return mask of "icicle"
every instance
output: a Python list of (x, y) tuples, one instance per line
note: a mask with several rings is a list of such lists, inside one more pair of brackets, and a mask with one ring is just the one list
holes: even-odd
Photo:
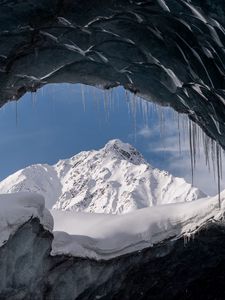
[(147, 106), (148, 105), (147, 101), (143, 100), (141, 100), (141, 104), (142, 116), (144, 120), (144, 124), (146, 128), (148, 125), (148, 121)]
[(116, 87), (115, 92), (116, 107), (117, 111), (121, 110), (120, 109), (120, 99), (118, 89)]
[(81, 90), (82, 101), (84, 112), (86, 111), (86, 105), (85, 96), (84, 89), (82, 84), (80, 84)]
[(18, 108), (17, 99), (15, 102), (15, 106), (16, 110), (15, 108), (16, 114), (16, 127), (18, 127)]
[(137, 112), (136, 101), (136, 97), (133, 93), (132, 95), (132, 99), (130, 96), (131, 100), (130, 102), (129, 100), (129, 102), (131, 106), (131, 114), (133, 126), (134, 134), (134, 140), (136, 143), (136, 132), (137, 134), (136, 125)]
[(110, 95), (111, 109), (113, 113), (115, 110), (115, 100), (114, 93), (114, 89), (112, 89), (114, 88), (110, 89)]
[(159, 109), (158, 113), (159, 119), (158, 119), (160, 124), (159, 125), (160, 130), (161, 142), (162, 148), (165, 149), (165, 128), (164, 113), (163, 109), (160, 106)]
[(216, 143), (216, 153), (217, 169), (217, 175), (218, 191), (218, 206), (220, 210), (221, 208), (221, 197), (220, 193), (221, 193), (220, 181), (221, 177), (220, 168), (220, 147), (218, 143)]
[(136, 100), (138, 104), (138, 112), (140, 115), (142, 111), (141, 110), (141, 100), (139, 96), (136, 96)]
[(195, 135), (195, 137), (196, 141), (195, 139), (196, 147), (196, 157), (198, 157), (199, 159), (200, 155), (200, 139), (199, 132), (199, 128), (196, 124), (195, 126), (195, 132), (196, 130)]
[(98, 98), (97, 100), (95, 88), (91, 88), (91, 92), (93, 100), (94, 100), (94, 105), (96, 113), (97, 112), (99, 111), (98, 102)]
[(108, 95), (106, 90), (104, 90), (104, 105), (105, 117), (106, 121), (109, 121), (109, 104)]
[(222, 180), (223, 174), (222, 175), (223, 170), (222, 157), (221, 148), (218, 144), (219, 148), (219, 155), (220, 169), (220, 177)]
[(131, 104), (129, 100), (129, 96), (127, 91), (125, 89), (125, 99), (128, 109), (128, 114), (131, 119), (132, 116), (132, 111)]
[(159, 121), (160, 135), (162, 139), (163, 137), (163, 118), (161, 108), (159, 105), (158, 110), (158, 115)]
[(33, 110), (35, 106), (35, 93), (33, 92), (31, 92), (31, 96), (32, 104)]
[(187, 142), (186, 141), (186, 137), (187, 127), (186, 128), (187, 123), (188, 123), (186, 118), (183, 118), (182, 120), (182, 124), (183, 134), (184, 132), (183, 137), (183, 143)]
[(190, 149), (191, 165), (191, 169), (192, 185), (193, 185), (194, 174), (194, 170), (193, 157), (193, 152), (192, 137), (192, 130), (191, 121), (189, 121), (189, 145)]
[(209, 153), (208, 145), (208, 141), (203, 131), (202, 132), (202, 136), (203, 146), (205, 158), (205, 162), (207, 166), (208, 165), (210, 169)]
[(216, 167), (215, 160), (216, 156), (215, 153), (214, 140), (211, 140), (211, 157), (213, 170), (214, 180), (216, 180)]
[(193, 162), (195, 168), (196, 165), (196, 124), (192, 122), (192, 137), (193, 153)]
[(179, 154), (181, 157), (181, 142), (180, 129), (180, 125), (179, 112), (177, 115), (177, 120), (178, 132), (178, 136), (179, 150)]

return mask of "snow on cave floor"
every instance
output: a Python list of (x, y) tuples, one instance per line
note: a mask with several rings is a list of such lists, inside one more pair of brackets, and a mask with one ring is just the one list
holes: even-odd
[(54, 237), (52, 248), (52, 255), (64, 254), (79, 257), (86, 257), (98, 260), (105, 260), (149, 247), (162, 241), (169, 238), (176, 239), (183, 235), (188, 236), (193, 235), (198, 228), (205, 224), (208, 220), (213, 219), (219, 221), (223, 216), (225, 208), (225, 190), (221, 194), (222, 205), (220, 211), (218, 208), (218, 197), (212, 197), (204, 198), (191, 202), (170, 204), (140, 209), (126, 214), (120, 215), (89, 213), (85, 213), (66, 211), (51, 210), (52, 218), (45, 206), (43, 196), (32, 193), (21, 193), (0, 195), (0, 246), (6, 243), (10, 236), (14, 234), (18, 228), (32, 218), (38, 217), (46, 230), (52, 231), (54, 218), (54, 227), (53, 231)]
[(164, 240), (170, 238), (176, 239), (183, 235), (188, 236), (193, 235), (197, 229), (210, 219), (220, 220), (223, 215), (225, 203), (225, 191), (221, 193), (222, 207), (220, 211), (218, 208), (218, 197), (212, 197), (204, 198), (191, 202), (170, 204), (140, 209), (126, 214), (120, 215), (75, 212), (51, 210), (54, 220), (54, 237), (52, 255), (63, 254), (82, 257), (87, 257), (99, 260), (102, 259), (106, 260), (111, 258), (147, 248)]

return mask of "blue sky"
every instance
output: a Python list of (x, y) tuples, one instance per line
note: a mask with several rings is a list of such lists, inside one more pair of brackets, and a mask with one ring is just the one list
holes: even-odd
[[(187, 135), (181, 134), (182, 153), (179, 152), (179, 144), (177, 120), (177, 116), (172, 110), (160, 108), (152, 104), (148, 104), (148, 113), (142, 113), (140, 105), (144, 106), (146, 111), (147, 106), (144, 102), (138, 101), (139, 105), (134, 106), (133, 96), (127, 96), (123, 89), (119, 88), (106, 92), (94, 88), (77, 85), (61, 84), (45, 86), (35, 94), (27, 93), (18, 103), (12, 102), (4, 106), (0, 111), (0, 180), (19, 169), (35, 163), (47, 163), (52, 164), (63, 158), (68, 158), (81, 151), (100, 148), (111, 139), (118, 138), (135, 146), (152, 166), (167, 170), (174, 175), (184, 177), (187, 181), (191, 182), (190, 156)], [(216, 194), (217, 189), (213, 174), (209, 174), (204, 162), (203, 149), (201, 149), (196, 168), (194, 185), (199, 187), (208, 194)], [(165, 119), (164, 123), (159, 121)]]

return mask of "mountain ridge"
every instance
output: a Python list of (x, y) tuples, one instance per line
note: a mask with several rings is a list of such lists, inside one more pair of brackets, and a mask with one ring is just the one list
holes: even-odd
[(121, 214), (141, 208), (152, 206), (179, 202), (192, 201), (206, 196), (198, 189), (193, 187), (182, 178), (175, 177), (167, 172), (152, 167), (134, 147), (117, 139), (108, 142), (104, 147), (99, 150), (83, 151), (68, 159), (60, 160), (54, 165), (42, 164), (32, 165), (16, 172), (0, 182), (0, 193), (8, 193), (26, 191), (39, 193), (45, 197), (46, 201), (46, 205), (49, 209), (70, 210), (89, 212)]

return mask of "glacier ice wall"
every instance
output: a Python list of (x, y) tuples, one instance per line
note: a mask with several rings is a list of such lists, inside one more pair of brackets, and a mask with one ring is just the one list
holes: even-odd
[(225, 260), (224, 237), (225, 231), (223, 226), (213, 223), (207, 225), (191, 240), (185, 245), (183, 238), (176, 241), (165, 241), (149, 249), (113, 259), (109, 261), (97, 261), (66, 256), (57, 256), (53, 257), (50, 255), (52, 238), (52, 234), (43, 228), (38, 219), (34, 218), (22, 225), (17, 231), (0, 250), (0, 299), (22, 300), (27, 299), (51, 299), (70, 300), (75, 299), (84, 300), (95, 299), (114, 300), (123, 299), (127, 300), (140, 299), (224, 299), (225, 295), (224, 286), (224, 272)]

